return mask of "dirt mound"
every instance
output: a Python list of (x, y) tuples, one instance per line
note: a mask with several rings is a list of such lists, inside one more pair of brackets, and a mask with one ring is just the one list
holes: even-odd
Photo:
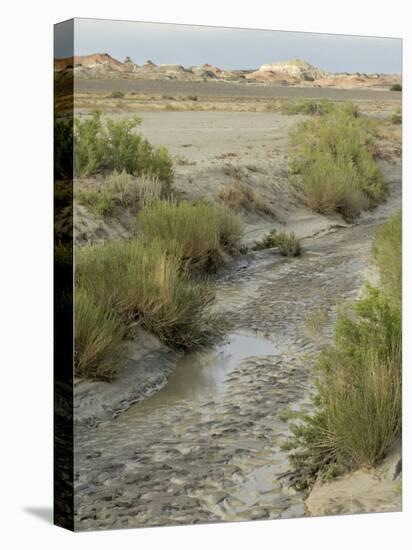
[(64, 58), (56, 58), (54, 61), (54, 68), (58, 71), (78, 66), (87, 67), (91, 68), (100, 65), (106, 65), (123, 71), (129, 63), (122, 63), (106, 53), (101, 54), (71, 56)]

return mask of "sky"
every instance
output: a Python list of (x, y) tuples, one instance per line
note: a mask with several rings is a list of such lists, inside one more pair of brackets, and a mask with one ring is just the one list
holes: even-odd
[[(224, 69), (254, 69), (263, 64), (299, 58), (329, 72), (394, 73), (400, 73), (402, 66), (402, 41), (398, 38), (383, 38), (359, 36), (228, 28), (92, 19), (75, 19), (74, 54), (79, 55), (97, 53), (108, 53), (122, 62), (129, 55), (134, 62), (140, 65), (149, 59), (158, 64), (180, 64), (186, 67), (208, 63)], [(72, 40), (61, 24), (55, 35), (55, 57), (63, 57), (72, 55)]]

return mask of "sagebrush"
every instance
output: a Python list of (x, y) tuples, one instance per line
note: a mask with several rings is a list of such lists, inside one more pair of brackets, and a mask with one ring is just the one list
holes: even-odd
[(157, 177), (166, 184), (171, 185), (173, 180), (173, 163), (166, 147), (153, 147), (142, 135), (135, 132), (142, 120), (138, 117), (127, 118), (118, 120), (107, 119), (104, 123), (100, 112), (95, 111), (90, 118), (81, 119), (77, 117), (74, 122), (74, 161), (75, 175), (78, 177), (114, 171), (125, 171), (136, 176), (144, 174)]
[(373, 247), (375, 260), (380, 271), (381, 288), (366, 287), (366, 294), (351, 307), (340, 310), (334, 329), (334, 339), (332, 345), (326, 345), (318, 358), (315, 377), (316, 389), (312, 399), (314, 409), (312, 413), (298, 415), (299, 421), (291, 426), (293, 437), (285, 444), (285, 448), (291, 451), (290, 460), (294, 468), (293, 478), (295, 486), (302, 490), (309, 488), (319, 476), (328, 479), (356, 467), (376, 465), (385, 455), (388, 450), (401, 433), (402, 409), (402, 366), (401, 247), (401, 215), (398, 214), (377, 230)]
[(309, 207), (323, 214), (338, 211), (348, 218), (356, 217), (362, 210), (376, 206), (386, 198), (389, 189), (373, 157), (375, 143), (376, 127), (374, 122), (352, 112), (348, 106), (341, 106), (333, 109), (325, 115), (303, 121), (291, 135), (291, 142), (294, 148), (290, 166), (291, 174), (297, 176), (296, 183), (302, 190)]

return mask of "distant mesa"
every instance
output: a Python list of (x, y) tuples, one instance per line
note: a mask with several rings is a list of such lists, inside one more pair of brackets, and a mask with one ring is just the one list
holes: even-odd
[(305, 61), (298, 59), (282, 62), (277, 62), (261, 65), (257, 72), (270, 72), (277, 74), (284, 75), (302, 80), (314, 81), (315, 80), (326, 77), (328, 73), (316, 67)]
[(247, 82), (257, 85), (291, 86), (348, 88), (373, 87), (379, 89), (387, 89), (394, 84), (401, 83), (401, 75), (395, 75), (351, 73), (332, 73), (321, 69), (304, 60), (298, 59), (262, 64), (258, 69), (248, 70), (243, 69), (235, 70), (225, 70), (208, 63), (198, 66), (185, 67), (180, 64), (164, 64), (156, 65), (150, 58), (142, 65), (137, 65), (130, 56), (126, 56), (123, 63), (107, 53), (97, 53), (88, 55), (79, 55), (53, 60), (57, 78), (65, 79), (70, 77), (69, 73), (74, 72), (76, 78), (94, 79), (105, 78), (114, 79), (118, 76), (122, 78), (157, 80), (204, 81), (212, 80), (226, 82)]

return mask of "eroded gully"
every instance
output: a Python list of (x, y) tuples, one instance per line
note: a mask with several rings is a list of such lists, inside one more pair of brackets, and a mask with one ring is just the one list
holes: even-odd
[(283, 475), (289, 468), (286, 456), (279, 446), (287, 433), (287, 423), (281, 420), (280, 412), (298, 407), (307, 399), (311, 358), (316, 348), (306, 335), (305, 319), (319, 307), (331, 312), (330, 323), (338, 301), (355, 298), (365, 279), (375, 218), (364, 223), (304, 241), (304, 254), (300, 258), (286, 259), (267, 251), (222, 276), (217, 283), (217, 304), (233, 327), (226, 339), (211, 349), (188, 354), (180, 359), (165, 388), (131, 408), (116, 419), (92, 429), (79, 429), (76, 434), (75, 459), (75, 527), (79, 530), (245, 520), (304, 516), (303, 497), (288, 486), (287, 476)]

